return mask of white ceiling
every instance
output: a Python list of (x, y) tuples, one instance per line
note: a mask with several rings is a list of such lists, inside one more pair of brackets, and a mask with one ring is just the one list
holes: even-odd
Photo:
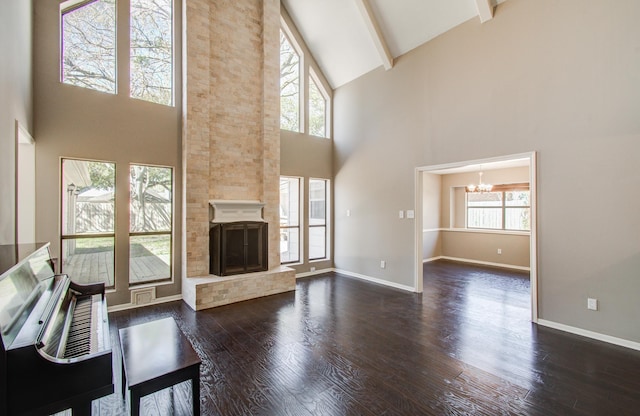
[(379, 28), (380, 38), (387, 48), (392, 58), (396, 58), (460, 24), (479, 15), (482, 22), (491, 19), (493, 6), (506, 0), (281, 0), (297, 28), (331, 86), (337, 88), (384, 64), (385, 59), (376, 46), (376, 32), (371, 30), (367, 20), (369, 15), (362, 10), (368, 6), (371, 11), (370, 23)]

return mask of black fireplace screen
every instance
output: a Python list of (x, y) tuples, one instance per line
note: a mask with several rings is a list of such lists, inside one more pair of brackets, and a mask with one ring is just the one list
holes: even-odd
[(215, 275), (222, 276), (268, 270), (268, 252), (267, 248), (268, 240), (268, 224), (263, 222), (233, 222), (229, 223), (215, 223), (210, 226), (210, 273)]

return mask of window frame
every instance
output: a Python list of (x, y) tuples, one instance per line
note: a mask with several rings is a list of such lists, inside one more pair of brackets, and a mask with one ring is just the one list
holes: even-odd
[[(131, 33), (132, 27), (131, 23), (132, 17), (131, 9), (133, 4), (128, 2), (129, 8), (125, 11), (127, 19), (121, 19), (120, 0), (114, 0), (115, 15), (114, 20), (114, 74), (113, 91), (108, 91), (65, 82), (64, 59), (64, 15), (101, 0), (67, 0), (60, 3), (59, 20), (60, 31), (58, 60), (59, 68), (59, 81), (66, 85), (75, 86), (97, 92), (115, 95), (124, 95), (128, 98), (149, 103), (175, 108), (177, 95), (178, 82), (177, 78), (179, 69), (177, 66), (180, 61), (176, 55), (180, 46), (179, 32), (176, 28), (181, 26), (182, 22), (177, 21), (183, 17), (178, 9), (179, 0), (169, 0), (171, 4), (171, 68), (170, 103), (159, 102), (132, 95), (132, 70), (133, 64)], [(124, 49), (126, 49), (127, 63), (121, 63), (119, 57)], [(128, 37), (118, 36), (122, 25), (126, 26)]]
[[(492, 191), (485, 193), (495, 193), (501, 195), (500, 201), (501, 205), (481, 207), (469, 206), (469, 200), (468, 195), (477, 192), (465, 192), (465, 228), (472, 230), (487, 230), (496, 231), (519, 232), (531, 232), (530, 226), (529, 224), (529, 229), (516, 229), (506, 228), (506, 216), (507, 210), (516, 208), (520, 209), (524, 208), (529, 209), (529, 214), (531, 211), (531, 191), (528, 183), (526, 184), (498, 185), (493, 187)], [(477, 227), (473, 227), (469, 226), (469, 209), (501, 209), (501, 228)], [(506, 205), (506, 192), (529, 192), (529, 205), (510, 206)]]
[[(59, 189), (60, 195), (60, 262), (60, 273), (65, 273), (64, 266), (65, 259), (64, 252), (64, 242), (70, 240), (94, 239), (103, 238), (112, 238), (114, 251), (112, 268), (113, 272), (113, 286), (108, 282), (104, 282), (107, 289), (115, 289), (117, 280), (116, 271), (116, 254), (117, 204), (117, 164), (113, 161), (109, 161), (68, 157), (60, 157), (60, 185)], [(69, 189), (64, 180), (64, 160), (92, 163), (90, 162), (112, 164), (114, 168), (113, 199), (113, 232), (80, 233), (66, 234), (64, 228), (65, 223), (64, 216), (65, 214), (63, 192), (75, 192), (75, 189)], [(71, 276), (76, 282), (83, 283), (80, 277)], [(67, 190), (62, 188), (67, 186)]]
[(65, 81), (64, 59), (65, 45), (64, 39), (65, 35), (65, 28), (64, 19), (66, 15), (102, 0), (67, 0), (60, 3), (59, 20), (60, 31), (58, 61), (59, 59), (59, 81), (63, 84), (86, 89), (100, 93), (118, 95), (119, 86), (118, 77), (119, 79), (118, 44), (118, 1), (114, 0), (114, 25), (113, 29), (114, 49), (114, 72), (113, 89), (109, 91), (89, 87), (66, 82)]
[[(280, 18), (280, 29), (285, 35), (300, 58), (299, 99), (299, 126), (297, 131), (279, 127), (284, 131), (303, 134), (313, 138), (317, 138), (332, 139), (332, 103), (333, 93), (329, 84), (326, 80), (326, 78), (306, 47), (295, 25), (283, 8)], [(310, 96), (309, 88), (311, 79), (314, 81), (320, 93), (325, 98), (324, 121), (324, 136), (311, 135), (310, 131), (310, 122), (309, 118), (310, 112), (309, 106)]]
[[(326, 260), (330, 259), (329, 246), (329, 228), (330, 218), (329, 213), (330, 199), (330, 186), (331, 182), (329, 179), (321, 178), (309, 178), (308, 205), (307, 226), (309, 238), (311, 235), (311, 228), (324, 228), (324, 257), (311, 257), (311, 249), (308, 250), (308, 258), (309, 262)], [(312, 224), (311, 218), (312, 212), (311, 204), (314, 201), (311, 196), (312, 189), (311, 182), (314, 181), (320, 181), (324, 182), (324, 224)]]
[[(172, 281), (174, 277), (174, 265), (175, 261), (174, 254), (174, 244), (175, 238), (174, 234), (175, 228), (175, 168), (171, 166), (157, 165), (141, 163), (135, 163), (131, 162), (129, 165), (128, 175), (129, 189), (129, 216), (128, 220), (129, 226), (128, 236), (129, 258), (129, 265), (128, 282), (130, 287), (160, 283)], [(134, 166), (143, 166), (147, 167), (169, 169), (171, 173), (171, 211), (170, 230), (166, 231), (131, 231), (131, 205), (132, 201), (131, 194), (131, 168)], [(136, 282), (132, 282), (131, 263), (131, 237), (158, 236), (169, 235), (169, 258), (170, 262), (169, 267), (169, 276), (160, 278), (147, 280)]]
[(280, 223), (280, 230), (285, 229), (298, 229), (298, 241), (297, 260), (285, 261), (281, 260), (281, 264), (299, 264), (302, 262), (303, 254), (303, 247), (302, 243), (303, 239), (303, 219), (302, 210), (303, 202), (302, 204), (303, 188), (303, 177), (282, 175), (281, 174), (280, 179), (296, 179), (298, 183), (298, 199), (297, 197), (298, 217), (297, 226), (290, 225), (284, 226)]
[(171, 26), (170, 30), (171, 44), (171, 66), (170, 87), (171, 93), (170, 102), (167, 104), (154, 101), (132, 95), (132, 63), (133, 59), (132, 52), (132, 43), (131, 39), (132, 25), (132, 15), (131, 10), (133, 6), (133, 0), (129, 1), (128, 19), (129, 17), (129, 42), (128, 46), (129, 52), (129, 64), (128, 68), (129, 88), (129, 97), (133, 99), (149, 102), (170, 107), (175, 107), (176, 61), (176, 0), (168, 0), (171, 4)]
[[(280, 33), (282, 33), (293, 49), (298, 56), (298, 118), (297, 122), (298, 126), (297, 130), (293, 130), (282, 128), (282, 124), (280, 119), (280, 129), (297, 133), (305, 133), (305, 125), (304, 120), (306, 119), (305, 114), (305, 98), (307, 94), (303, 94), (306, 89), (306, 84), (304, 75), (305, 71), (304, 71), (306, 63), (304, 54), (295, 37), (282, 17), (281, 18)], [(280, 111), (281, 107), (282, 91), (280, 91)]]
[(329, 139), (331, 138), (330, 131), (330, 102), (329, 95), (326, 90), (323, 84), (314, 69), (310, 67), (309, 72), (308, 92), (310, 90), (312, 83), (315, 85), (324, 100), (324, 134), (320, 136), (312, 134), (310, 130), (311, 100), (311, 96), (310, 92), (308, 94), (307, 101), (309, 104), (309, 109), (308, 128), (309, 132), (308, 133), (310, 136)]

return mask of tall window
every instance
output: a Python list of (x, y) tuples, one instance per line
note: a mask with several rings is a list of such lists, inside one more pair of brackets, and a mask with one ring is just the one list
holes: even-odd
[(309, 77), (309, 134), (312, 135), (322, 137), (327, 137), (326, 130), (326, 121), (327, 99), (324, 92), (319, 88), (318, 83), (311, 74)]
[(286, 130), (304, 133), (313, 136), (328, 138), (330, 133), (330, 110), (331, 96), (322, 81), (321, 74), (313, 62), (313, 58), (307, 59), (297, 41), (300, 40), (292, 26), (288, 25), (284, 17), (281, 21), (280, 38), (280, 95), (281, 111), (280, 128)]
[(104, 282), (107, 287), (114, 287), (114, 278), (115, 206), (114, 202), (115, 190), (115, 163), (68, 159), (62, 159), (61, 199), (62, 203), (61, 211), (62, 215), (61, 222), (62, 227), (61, 238), (61, 271), (67, 274), (77, 283), (91, 283)]
[(292, 177), (280, 177), (280, 247), (281, 263), (294, 263), (300, 261), (300, 186), (301, 182), (300, 178)]
[(62, 36), (61, 62), (62, 82), (113, 94), (117, 94), (116, 71), (116, 57), (118, 48), (128, 48), (130, 59), (128, 70), (131, 97), (165, 105), (173, 105), (174, 97), (174, 89), (173, 0), (131, 0), (129, 12), (130, 33), (128, 46), (117, 40), (116, 0), (67, 0), (61, 4)]
[(300, 131), (300, 57), (285, 33), (281, 28), (280, 33), (280, 108), (281, 106), (280, 125), (281, 129), (296, 131)]
[(328, 181), (323, 179), (309, 179), (309, 260), (315, 260), (327, 258), (327, 203), (328, 199), (327, 195), (328, 185)]
[(172, 262), (173, 189), (173, 173), (172, 168), (141, 165), (130, 165), (130, 222), (129, 245), (130, 249), (129, 268), (129, 280), (130, 284), (143, 283), (171, 278)]
[(173, 9), (172, 0), (131, 0), (130, 5), (130, 91), (131, 97), (166, 105), (173, 105)]
[(508, 185), (500, 186), (494, 186), (493, 192), (477, 193), (467, 193), (467, 228), (497, 229), (521, 231), (530, 231), (530, 192), (527, 184), (521, 186), (512, 186)]
[(116, 93), (116, 13), (115, 0), (97, 0), (90, 2), (65, 2), (61, 4), (62, 37), (61, 66), (63, 83), (114, 94)]

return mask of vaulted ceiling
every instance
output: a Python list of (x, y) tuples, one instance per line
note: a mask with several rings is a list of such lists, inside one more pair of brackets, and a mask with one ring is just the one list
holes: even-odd
[(479, 18), (482, 23), (492, 19), (494, 7), (505, 0), (281, 0), (318, 64), (332, 87), (337, 88), (382, 65), (387, 69), (392, 68), (394, 59), (464, 22), (472, 18)]

